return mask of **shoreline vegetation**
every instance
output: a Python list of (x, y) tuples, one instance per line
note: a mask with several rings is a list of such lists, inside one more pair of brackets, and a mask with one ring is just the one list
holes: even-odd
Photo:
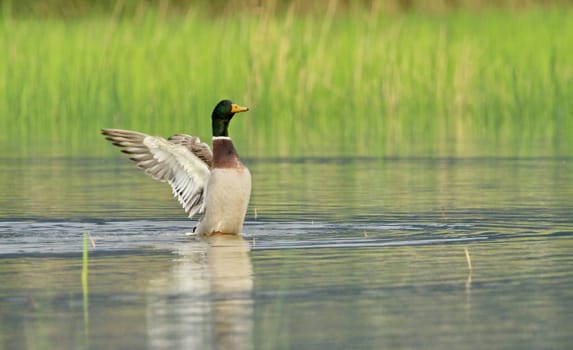
[(570, 1), (445, 1), (427, 9), (424, 1), (319, 1), (322, 10), (301, 8), (302, 1), (255, 1), (251, 11), (217, 2), (157, 1), (41, 1), (2, 2), (0, 25), (0, 70), (0, 144), (6, 157), (39, 157), (110, 156), (115, 154), (98, 133), (104, 127), (129, 129), (166, 136), (176, 133), (194, 134), (209, 141), (211, 105), (223, 97), (251, 107), (251, 114), (234, 123), (230, 131), (244, 157), (332, 156), (428, 156), (451, 157), (499, 156), (573, 156), (573, 43), (573, 12)]
[(176, 16), (185, 15), (189, 12), (200, 11), (213, 17), (222, 16), (232, 16), (238, 14), (255, 14), (274, 15), (292, 12), (297, 15), (323, 14), (326, 8), (335, 8), (334, 15), (357, 11), (365, 11), (382, 12), (388, 15), (409, 12), (420, 12), (430, 14), (442, 14), (450, 12), (462, 11), (505, 10), (518, 12), (535, 7), (551, 7), (558, 8), (569, 7), (573, 5), (573, 0), (438, 0), (432, 1), (420, 0), (258, 0), (77, 0), (6, 0), (1, 2), (4, 16), (42, 18), (73, 18), (97, 15), (113, 15), (117, 17), (135, 17), (150, 10), (157, 12), (161, 16)]

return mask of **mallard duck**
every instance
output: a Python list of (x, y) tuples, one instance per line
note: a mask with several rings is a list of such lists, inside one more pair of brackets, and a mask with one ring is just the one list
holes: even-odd
[(212, 135), (213, 151), (197, 137), (184, 134), (177, 134), (167, 139), (133, 131), (114, 129), (102, 129), (102, 134), (123, 152), (129, 155), (129, 159), (135, 161), (137, 166), (153, 178), (162, 182), (167, 182), (172, 187), (173, 193), (183, 207), (188, 216), (201, 215), (195, 233), (201, 235), (220, 234), (240, 234), (244, 220), (250, 196), (251, 186), (251, 176), (249, 171), (241, 161), (228, 132), (229, 123), (235, 114), (248, 111), (248, 108), (240, 106), (229, 100), (222, 100), (215, 107), (212, 113)]

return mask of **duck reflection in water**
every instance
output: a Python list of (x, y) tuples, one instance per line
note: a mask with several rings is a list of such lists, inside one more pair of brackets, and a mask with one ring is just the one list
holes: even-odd
[(253, 288), (252, 267), (249, 255), (249, 245), (242, 237), (235, 235), (216, 235), (188, 242), (177, 247), (174, 265), (170, 272), (149, 281), (147, 321), (151, 348), (210, 349), (252, 349), (253, 304), (251, 292)]

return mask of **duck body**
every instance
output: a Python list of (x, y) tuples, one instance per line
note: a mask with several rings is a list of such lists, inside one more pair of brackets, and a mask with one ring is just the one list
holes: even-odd
[(106, 139), (122, 149), (137, 166), (156, 180), (169, 183), (176, 197), (190, 218), (198, 213), (200, 217), (195, 233), (201, 235), (224, 234), (240, 234), (241, 232), (249, 201), (251, 189), (251, 176), (249, 170), (241, 161), (231, 139), (228, 135), (228, 124), (235, 113), (248, 111), (248, 108), (239, 106), (228, 100), (223, 100), (216, 105), (212, 115), (213, 127), (213, 151), (197, 137), (179, 133), (167, 139), (134, 131), (115, 129), (101, 129)]
[(241, 232), (249, 201), (251, 189), (251, 176), (247, 167), (241, 162), (230, 138), (226, 137), (213, 137), (213, 166), (208, 181), (205, 202), (205, 212), (197, 226), (196, 233), (200, 235)]

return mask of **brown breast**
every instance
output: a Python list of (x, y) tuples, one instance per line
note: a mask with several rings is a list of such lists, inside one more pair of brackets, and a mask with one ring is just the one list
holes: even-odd
[(213, 137), (213, 168), (235, 168), (239, 169), (244, 167), (234, 146), (231, 139), (227, 137)]

